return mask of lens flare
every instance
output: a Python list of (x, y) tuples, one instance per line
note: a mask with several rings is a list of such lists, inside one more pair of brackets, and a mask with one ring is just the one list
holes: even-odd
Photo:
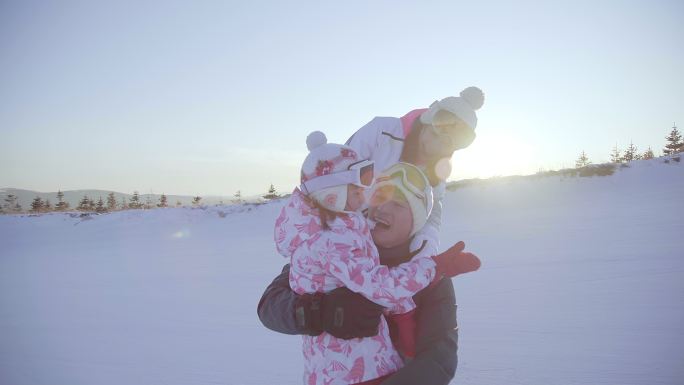
[(435, 174), (438, 178), (442, 180), (446, 180), (450, 175), (452, 170), (452, 166), (449, 158), (443, 158), (436, 162), (434, 167)]
[(188, 230), (186, 229), (182, 229), (172, 234), (172, 237), (178, 239), (189, 237), (190, 234)]

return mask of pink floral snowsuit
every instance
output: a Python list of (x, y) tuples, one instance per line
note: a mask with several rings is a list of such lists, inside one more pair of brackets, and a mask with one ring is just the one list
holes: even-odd
[[(419, 257), (391, 269), (380, 264), (378, 252), (372, 240), (367, 219), (361, 213), (344, 213), (328, 223), (330, 229), (322, 229), (318, 211), (299, 189), (295, 189), (288, 203), (277, 218), (274, 235), (279, 254), (291, 258), (290, 277), (290, 287), (299, 294), (325, 292), (344, 286), (389, 309), (395, 313), (402, 313), (412, 310), (415, 306), (411, 297), (430, 284), (435, 274), (435, 263), (430, 257)], [(359, 383), (393, 373), (403, 366), (403, 362), (392, 344), (386, 321), (382, 318), (378, 335), (369, 338), (339, 339), (325, 332), (318, 336), (303, 336), (303, 350), (305, 361), (304, 383), (308, 385), (321, 384), (343, 385)]]

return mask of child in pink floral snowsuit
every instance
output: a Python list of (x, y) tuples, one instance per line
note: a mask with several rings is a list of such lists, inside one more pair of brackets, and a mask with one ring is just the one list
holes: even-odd
[[(406, 313), (415, 307), (411, 297), (431, 283), (436, 277), (436, 258), (424, 257), (415, 259), (391, 269), (379, 264), (379, 255), (371, 237), (367, 219), (358, 211), (363, 201), (363, 187), (370, 185), (366, 172), (373, 163), (358, 159), (357, 152), (346, 146), (327, 143), (323, 133), (315, 132), (306, 139), (310, 152), (302, 167), (301, 188), (296, 188), (277, 219), (275, 229), (275, 238), (278, 251), (284, 256), (291, 258), (290, 287), (299, 294), (325, 292), (344, 286), (389, 309), (394, 313)], [(303, 336), (303, 347), (305, 362), (304, 384), (325, 384), (342, 385), (363, 383), (389, 375), (402, 367), (403, 363), (390, 338), (387, 323), (382, 318), (377, 336), (346, 340), (337, 338), (325, 332), (318, 336)]]

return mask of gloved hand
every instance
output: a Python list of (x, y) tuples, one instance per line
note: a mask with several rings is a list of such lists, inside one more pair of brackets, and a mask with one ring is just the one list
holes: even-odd
[(443, 277), (453, 277), (457, 275), (478, 270), (481, 266), (481, 262), (478, 257), (471, 253), (467, 252), (463, 252), (465, 245), (464, 241), (460, 241), (446, 251), (438, 255), (432, 257), (436, 264), (436, 273), (435, 280), (439, 280)]
[(340, 287), (325, 294), (320, 293), (300, 295), (295, 308), (297, 323), (305, 335), (317, 336), (323, 331), (327, 332), (338, 338), (346, 339), (375, 336), (378, 332), (380, 320), (383, 314), (383, 307), (344, 287)]
[(314, 294), (302, 294), (297, 296), (295, 304), (295, 317), (298, 330), (303, 334), (311, 336), (319, 336), (323, 331), (321, 320), (321, 304), (324, 293), (316, 293)]
[(347, 339), (366, 337), (371, 337), (378, 334), (380, 321), (385, 308), (367, 299), (360, 294), (353, 292), (344, 286), (331, 291), (324, 296), (322, 310), (322, 320), (323, 330), (338, 338)]

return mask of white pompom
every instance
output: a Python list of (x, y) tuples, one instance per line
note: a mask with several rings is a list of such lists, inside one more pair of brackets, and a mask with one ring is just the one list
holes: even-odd
[(466, 100), (471, 106), (475, 111), (481, 108), (484, 102), (484, 95), (481, 89), (477, 87), (472, 86), (465, 89), (460, 93), (460, 97)]
[(311, 151), (316, 148), (327, 143), (327, 139), (324, 133), (323, 133), (319, 131), (315, 131), (310, 133), (307, 137), (306, 142), (308, 150)]

